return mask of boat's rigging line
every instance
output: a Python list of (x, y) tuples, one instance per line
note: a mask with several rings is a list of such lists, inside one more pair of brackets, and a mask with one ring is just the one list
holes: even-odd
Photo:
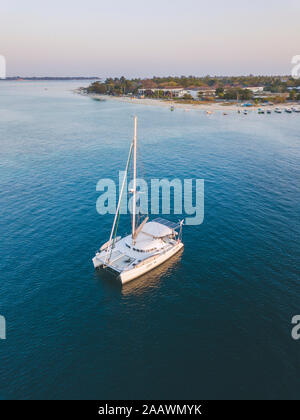
[[(111, 244), (111, 246), (107, 248), (107, 252), (110, 247), (110, 255), (108, 259), (105, 260), (109, 260), (111, 256), (112, 250), (114, 246), (115, 241), (120, 217), (120, 207), (122, 199), (124, 189), (126, 182), (128, 170), (130, 163), (133, 147), (133, 142), (130, 147), (130, 149), (129, 153), (125, 170), (124, 176), (120, 193), (116, 213), (114, 220), (112, 229), (109, 241), (109, 244)], [(115, 229), (115, 233), (114, 237), (112, 245), (111, 243), (114, 232)]]

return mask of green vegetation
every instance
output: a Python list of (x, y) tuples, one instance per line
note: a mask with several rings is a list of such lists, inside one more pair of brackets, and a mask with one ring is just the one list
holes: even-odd
[(187, 93), (188, 94), (184, 94), (182, 98), (184, 100), (193, 100), (193, 99), (192, 95)]
[(248, 89), (236, 88), (230, 88), (224, 93), (222, 93), (222, 97), (226, 100), (234, 100), (234, 99), (238, 100), (242, 100), (242, 101), (246, 100), (250, 100), (252, 99), (254, 95), (252, 91)]
[(293, 101), (297, 100), (295, 101), (299, 101), (300, 99), (300, 92), (295, 90), (290, 90), (290, 92), (288, 98), (289, 100)]
[(141, 84), (132, 80), (128, 80), (123, 77), (119, 78), (110, 78), (106, 79), (104, 83), (99, 82), (95, 82), (90, 85), (87, 89), (88, 93), (95, 93), (113, 95), (117, 95), (117, 96), (129, 94), (136, 94), (140, 85)]
[[(266, 101), (268, 97), (274, 102), (284, 102), (287, 98), (291, 100), (300, 100), (300, 79), (294, 79), (290, 76), (258, 76), (248, 75), (250, 76), (228, 77), (214, 77), (208, 76), (202, 77), (190, 76), (172, 77), (157, 77), (155, 76), (151, 79), (143, 79), (137, 78), (128, 80), (124, 77), (118, 78), (108, 78), (103, 82), (98, 81), (91, 84), (86, 90), (89, 93), (93, 93), (118, 96), (125, 95), (138, 95), (139, 89), (144, 89), (144, 96), (153, 98), (166, 99), (172, 98), (172, 89), (199, 90), (198, 97), (199, 101), (229, 100), (236, 100), (245, 101), (257, 99), (257, 102)], [(188, 101), (196, 101), (188, 92), (179, 100)], [(252, 93), (251, 87), (261, 87), (263, 90), (259, 95)]]

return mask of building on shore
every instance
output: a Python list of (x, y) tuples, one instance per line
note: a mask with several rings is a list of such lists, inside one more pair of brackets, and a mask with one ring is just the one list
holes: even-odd
[[(203, 97), (214, 97), (216, 94), (216, 89), (208, 86), (202, 86), (204, 87), (200, 87), (197, 89), (193, 91), (196, 92), (197, 97), (199, 97), (199, 95)], [(191, 92), (192, 96), (194, 95)]]
[(187, 95), (188, 91), (182, 88), (141, 88), (143, 89), (138, 89), (138, 94), (141, 96), (145, 96), (150, 94), (154, 94), (157, 92), (162, 92), (165, 96), (170, 95), (174, 98), (178, 98), (183, 97), (186, 93)]
[(138, 95), (141, 97), (157, 93), (158, 92), (162, 92), (164, 96), (165, 95), (169, 95), (174, 98), (180, 98), (184, 96), (185, 95), (191, 95), (193, 99), (197, 99), (199, 98), (199, 94), (200, 92), (200, 96), (207, 97), (214, 97), (216, 93), (216, 89), (204, 86), (202, 87), (193, 89), (175, 88), (144, 88), (138, 89)]
[(248, 87), (244, 88), (247, 89), (253, 92), (253, 94), (258, 94), (263, 92), (264, 91), (264, 87), (262, 86), (258, 86), (260, 87)]

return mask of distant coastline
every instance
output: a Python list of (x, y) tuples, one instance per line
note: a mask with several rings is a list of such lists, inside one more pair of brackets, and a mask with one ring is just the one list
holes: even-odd
[[(251, 75), (236, 77), (213, 77), (209, 76), (203, 77), (188, 76), (174, 77), (155, 77), (148, 79), (108, 78), (104, 81), (94, 81), (89, 86), (78, 89), (78, 93), (85, 94), (96, 100), (112, 99), (127, 102), (151, 105), (169, 106), (189, 109), (206, 109), (208, 113), (214, 110), (222, 110), (225, 115), (227, 110), (238, 110), (242, 108), (249, 110), (267, 106), (280, 108), (292, 106), (298, 108), (294, 111), (299, 113), (300, 95), (300, 81), (290, 76), (256, 76)], [(259, 113), (264, 114), (263, 109)]]
[(27, 77), (15, 76), (13, 77), (8, 77), (4, 79), (0, 79), (0, 81), (4, 82), (7, 81), (82, 81), (86, 80), (89, 81), (98, 80), (99, 82), (100, 78), (98, 77), (85, 77), (81, 76), (77, 77), (46, 77), (48, 76), (42, 77)]

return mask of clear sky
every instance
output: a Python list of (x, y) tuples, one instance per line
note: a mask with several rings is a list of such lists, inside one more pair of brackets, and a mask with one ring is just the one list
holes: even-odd
[(213, 0), (110, 0), (52, 0), (48, 1), (34, 0), (7, 0), (0, 5), (0, 54), (6, 56), (8, 76), (18, 75), (33, 76), (96, 75), (102, 77), (110, 76), (145, 77), (156, 75), (207, 75), (270, 74), (290, 74), (292, 56), (300, 54), (300, 0)]

